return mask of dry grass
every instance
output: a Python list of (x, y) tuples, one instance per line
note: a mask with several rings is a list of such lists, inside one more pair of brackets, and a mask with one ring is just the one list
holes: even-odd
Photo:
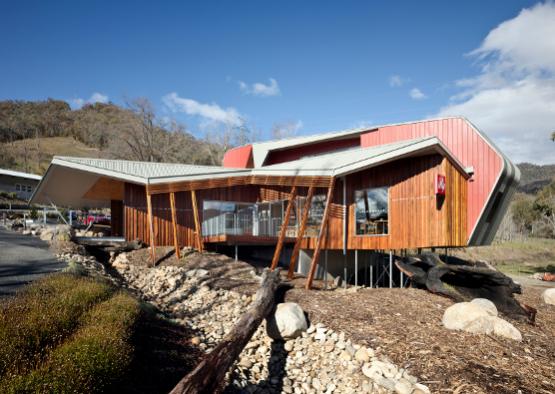
[(84, 278), (78, 278), (71, 275), (60, 274), (46, 277), (28, 286), (22, 293), (6, 302), (0, 309), (0, 378), (8, 372), (17, 374), (24, 372), (41, 360), (48, 350), (62, 341), (74, 331), (79, 323), (79, 319), (92, 305), (109, 297), (112, 291), (108, 285)]
[(107, 284), (93, 279), (64, 274), (53, 274), (29, 285), (25, 290), (9, 300), (0, 310), (0, 393), (47, 392), (65, 393), (106, 392), (128, 372), (133, 358), (133, 347), (130, 340), (135, 323), (140, 314), (139, 303), (130, 295), (123, 293), (114, 293), (114, 288)]
[(83, 317), (80, 327), (71, 338), (51, 351), (39, 367), (26, 374), (12, 377), (6, 381), (4, 387), (0, 386), (3, 392), (16, 392), (97, 393), (106, 392), (112, 384), (116, 383), (125, 375), (132, 360), (133, 349), (130, 342), (133, 327), (139, 315), (140, 310), (138, 302), (127, 294), (119, 293), (108, 300), (96, 305)]
[[(47, 137), (49, 138), (27, 139), (19, 140), (9, 144), (6, 144), (16, 160), (16, 165), (14, 169), (38, 174), (43, 174), (46, 170), (53, 156), (57, 155), (62, 156), (91, 157), (102, 157), (102, 152), (95, 148), (89, 147), (71, 137)], [(28, 158), (25, 164), (24, 157)]]

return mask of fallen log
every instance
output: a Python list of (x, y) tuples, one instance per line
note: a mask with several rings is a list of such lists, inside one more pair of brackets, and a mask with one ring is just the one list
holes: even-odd
[(520, 303), (514, 298), (514, 294), (521, 294), (522, 290), (520, 285), (516, 283), (508, 276), (494, 269), (488, 264), (484, 262), (470, 262), (451, 256), (447, 257), (441, 257), (433, 253), (426, 253), (414, 257), (396, 258), (395, 263), (398, 269), (411, 279), (411, 286), (426, 289), (433, 293), (445, 296), (452, 299), (456, 302), (469, 301), (475, 298), (486, 298), (492, 301), (500, 312), (519, 320), (525, 319), (533, 323), (535, 319), (536, 309)]
[(226, 374), (263, 320), (273, 309), (278, 288), (280, 284), (280, 276), (279, 269), (272, 271), (266, 269), (262, 275), (261, 286), (257, 292), (255, 300), (247, 311), (217, 346), (198, 364), (196, 368), (183, 378), (169, 394), (200, 393), (221, 393), (224, 389)]

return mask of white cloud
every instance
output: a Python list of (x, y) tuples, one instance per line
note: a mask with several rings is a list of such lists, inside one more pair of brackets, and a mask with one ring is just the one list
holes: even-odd
[(550, 38), (555, 36), (555, 3), (547, 2), (522, 10), (518, 16), (502, 23), (488, 34), (479, 48), (471, 52), (471, 56), (476, 56), (481, 67), (479, 75), (457, 81), (456, 86), (461, 90), (434, 116), (465, 115), (492, 138), (496, 144), (516, 162), (527, 161), (538, 163), (555, 163), (555, 145), (549, 139), (550, 134), (555, 128), (555, 40)]
[(99, 102), (102, 103), (106, 103), (110, 100), (108, 96), (98, 92), (94, 92), (88, 99), (79, 98), (75, 98), (71, 100), (72, 107), (77, 109), (82, 107), (83, 105), (87, 104), (91, 104)]
[(238, 81), (239, 87), (242, 92), (250, 95), (263, 97), (274, 96), (280, 95), (280, 89), (278, 84), (276, 80), (272, 78), (269, 78), (269, 84), (257, 82), (250, 85), (242, 81)]
[(398, 75), (392, 75), (389, 79), (389, 85), (392, 87), (400, 87), (404, 84), (405, 80)]
[(182, 112), (186, 114), (203, 118), (203, 121), (214, 122), (234, 126), (239, 126), (244, 123), (241, 115), (235, 108), (231, 107), (225, 109), (214, 103), (208, 104), (199, 102), (192, 99), (179, 97), (177, 93), (174, 92), (167, 95), (162, 98), (164, 104), (173, 112)]
[(412, 99), (417, 100), (421, 100), (427, 98), (427, 97), (421, 90), (417, 88), (414, 88), (409, 91), (409, 95)]

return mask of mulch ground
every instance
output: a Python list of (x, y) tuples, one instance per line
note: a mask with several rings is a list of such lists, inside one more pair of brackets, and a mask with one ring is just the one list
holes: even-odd
[(421, 379), (434, 392), (475, 393), (526, 393), (555, 393), (555, 307), (543, 304), (540, 299), (541, 289), (525, 288), (521, 300), (538, 309), (536, 325), (510, 320), (523, 334), (523, 342), (517, 342), (497, 337), (445, 330), (441, 323), (444, 310), (453, 303), (449, 300), (419, 289), (362, 289), (356, 292), (345, 290), (319, 290), (307, 291), (299, 286), (287, 293), (286, 300), (299, 303), (313, 320), (320, 322), (337, 331), (344, 331), (354, 342), (370, 346)]
[[(304, 290), (305, 278), (299, 278), (290, 282), (294, 287), (285, 294), (285, 301), (296, 302), (307, 312), (311, 320), (323, 323), (338, 332), (344, 331), (353, 342), (372, 347), (380, 354), (387, 357), (419, 378), (434, 392), (457, 393), (528, 393), (555, 393), (555, 307), (543, 304), (540, 295), (545, 288), (526, 285), (518, 299), (538, 310), (535, 325), (509, 319), (523, 334), (523, 342), (517, 342), (497, 337), (445, 330), (441, 323), (444, 310), (452, 304), (450, 300), (419, 289), (395, 289), (323, 290), (321, 283), (315, 282), (315, 290)], [(160, 265), (176, 265), (210, 270), (212, 279), (210, 287), (231, 289), (246, 294), (255, 293), (259, 283), (252, 275), (253, 266), (241, 261), (237, 262), (226, 256), (213, 253), (198, 254), (194, 252), (178, 261), (172, 253), (171, 248), (156, 248)], [(146, 264), (150, 251), (143, 249), (128, 254), (130, 261), (136, 264)]]

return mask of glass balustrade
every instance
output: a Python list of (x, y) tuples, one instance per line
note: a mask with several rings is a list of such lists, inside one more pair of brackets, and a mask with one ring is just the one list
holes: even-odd
[[(279, 237), (287, 205), (289, 200), (279, 200), (268, 202), (251, 203), (227, 201), (205, 200), (203, 204), (203, 213), (202, 232), (204, 236), (235, 235), (239, 236), (243, 235), (257, 237)], [(301, 209), (297, 208), (304, 203), (302, 196), (297, 202), (291, 213), (286, 233), (286, 237), (297, 237), (298, 223), (297, 219), (301, 213)], [(320, 204), (313, 204), (309, 217), (309, 228), (317, 228), (321, 219)], [(315, 236), (310, 231), (305, 236)]]

